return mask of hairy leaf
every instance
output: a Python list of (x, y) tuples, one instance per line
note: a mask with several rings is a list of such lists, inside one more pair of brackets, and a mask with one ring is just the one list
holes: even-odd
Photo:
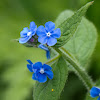
[(62, 33), (60, 38), (58, 39), (57, 44), (53, 47), (60, 47), (67, 43), (71, 37), (72, 37), (76, 30), (81, 21), (82, 17), (83, 16), (84, 16), (88, 8), (93, 2), (90, 2), (88, 3), (77, 11), (74, 15), (69, 18), (65, 20), (63, 20), (63, 22), (57, 25), (56, 26), (61, 29), (61, 33)]
[[(76, 31), (74, 35), (63, 47), (77, 59), (79, 63), (83, 66), (87, 65), (87, 63), (93, 52), (96, 45), (97, 37), (97, 32), (95, 26), (92, 24), (94, 23), (92, 23), (85, 18), (82, 18), (82, 20)], [(69, 10), (67, 10), (62, 13), (61, 14), (56, 21), (57, 25), (59, 21), (61, 24), (65, 19), (73, 15), (73, 12)]]
[[(33, 94), (34, 100), (57, 100), (59, 98), (60, 94), (64, 87), (65, 83), (67, 79), (68, 73), (68, 71), (66, 63), (62, 57), (58, 60), (57, 64), (55, 64), (51, 67), (53, 67), (54, 78), (51, 80), (49, 80), (45, 83), (41, 83), (37, 82), (34, 88), (34, 90)], [(53, 88), (53, 92), (52, 90)]]
[(97, 32), (95, 26), (89, 21), (85, 18), (83, 18), (81, 23), (78, 28), (75, 34), (71, 40), (64, 46), (66, 49), (67, 50), (73, 55), (74, 55), (74, 56), (83, 67), (86, 66), (89, 60), (89, 59), (91, 56), (93, 52), (96, 45), (97, 39)]

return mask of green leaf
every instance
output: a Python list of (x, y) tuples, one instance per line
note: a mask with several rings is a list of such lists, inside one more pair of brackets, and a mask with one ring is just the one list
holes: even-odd
[[(78, 63), (79, 65), (79, 66), (83, 67), (86, 66), (89, 61), (89, 59), (91, 56), (94, 50), (96, 44), (97, 38), (97, 32), (95, 26), (89, 21), (85, 18), (82, 18), (82, 20), (75, 33), (73, 37), (63, 46), (65, 50), (65, 51), (68, 55), (71, 54), (70, 56), (73, 60), (74, 61)], [(71, 11), (65, 11), (59, 16), (58, 20), (62, 22), (63, 22), (64, 19), (69, 17), (74, 13)], [(68, 67), (72, 70), (73, 69), (79, 77), (79, 79), (81, 75), (83, 76), (80, 72), (78, 72), (75, 70), (74, 69), (75, 66), (71, 66), (71, 62), (69, 65), (71, 67)], [(87, 83), (92, 83), (91, 78), (87, 77), (86, 77), (87, 79)], [(90, 85), (87, 87), (91, 88), (92, 85)], [(84, 80), (83, 79), (84, 78), (85, 80), (85, 77), (84, 77), (80, 79)], [(82, 74), (84, 71), (83, 69)], [(86, 83), (84, 81), (82, 82)], [(86, 84), (84, 85), (87, 86)], [(81, 74), (77, 74), (79, 73)], [(87, 73), (86, 74), (87, 76)]]
[[(78, 76), (83, 82), (87, 89), (87, 90), (91, 89), (94, 84), (91, 79), (86, 72), (80, 65), (77, 61), (73, 59), (71, 55), (69, 55), (69, 52), (68, 54), (64, 48), (58, 48), (60, 49), (56, 49), (63, 57), (70, 65), (72, 65), (73, 71), (77, 74), (75, 75), (79, 75)], [(71, 67), (72, 66), (70, 66), (70, 67)]]
[(88, 8), (93, 2), (90, 2), (88, 3), (77, 11), (74, 15), (67, 19), (63, 18), (65, 19), (61, 22), (60, 20), (60, 23), (58, 19), (56, 22), (58, 21), (58, 25), (56, 25), (57, 27), (61, 29), (61, 33), (62, 33), (60, 38), (58, 39), (57, 44), (53, 47), (60, 47), (67, 43), (69, 40), (74, 34), (76, 30), (82, 19), (82, 16), (84, 16)]
[[(52, 66), (53, 68), (54, 78), (52, 80), (48, 80), (46, 83), (42, 83), (36, 82), (36, 85), (35, 85), (33, 94), (34, 100), (57, 100), (59, 98), (60, 94), (64, 87), (65, 83), (67, 79), (68, 73), (68, 71), (66, 63), (62, 57), (58, 60), (58, 62)], [(53, 92), (52, 90), (53, 88)]]
[[(68, 41), (68, 43), (66, 43), (63, 47), (70, 53), (75, 57), (80, 64), (80, 65), (84, 67), (85, 66), (86, 66), (89, 60), (89, 59), (91, 56), (93, 52), (96, 45), (97, 39), (97, 32), (95, 26), (92, 24), (94, 23), (92, 23), (85, 18), (83, 18), (78, 28), (77, 29), (76, 33), (74, 35), (71, 39), (71, 40)], [(67, 15), (67, 10), (66, 13)]]
[[(97, 32), (95, 26), (92, 24), (94, 23), (92, 23), (85, 18), (82, 18), (82, 20), (77, 29), (74, 35), (63, 47), (70, 53), (75, 57), (82, 66), (86, 66), (88, 61), (92, 54), (96, 45), (97, 39)], [(63, 12), (62, 12), (58, 18), (57, 17), (56, 24), (57, 24), (61, 23), (65, 20), (67, 19), (75, 13), (71, 12), (73, 11), (67, 10)]]

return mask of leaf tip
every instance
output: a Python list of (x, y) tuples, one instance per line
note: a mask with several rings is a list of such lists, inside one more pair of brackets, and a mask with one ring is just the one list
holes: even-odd
[(95, 2), (93, 1), (89, 2), (90, 4), (91, 5)]
[(94, 2), (95, 1), (91, 1), (86, 4), (88, 8), (90, 6), (91, 6)]

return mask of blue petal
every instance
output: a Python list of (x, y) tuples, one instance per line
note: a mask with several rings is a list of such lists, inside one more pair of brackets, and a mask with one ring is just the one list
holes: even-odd
[(46, 31), (44, 27), (44, 25), (43, 27), (42, 25), (38, 27), (37, 30), (36, 34), (39, 36), (46, 36)]
[(47, 47), (42, 44), (41, 43), (38, 47), (46, 51), (50, 50), (47, 48), (49, 47)]
[(32, 32), (32, 36), (31, 37), (35, 35), (36, 32), (34, 32), (36, 31)]
[(27, 33), (23, 33), (21, 30), (20, 35), (22, 37), (26, 37), (27, 35)]
[(33, 64), (33, 69), (38, 69), (42, 68), (42, 63), (40, 62), (35, 62), (37, 63)]
[(30, 22), (30, 30), (31, 28), (34, 29), (36, 27), (35, 22), (31, 21), (33, 22)]
[[(33, 69), (34, 74), (35, 73), (37, 72), (37, 69)], [(33, 68), (33, 66), (31, 67)]]
[(99, 98), (96, 100), (100, 100), (100, 96)]
[(60, 28), (57, 28), (57, 30), (56, 28), (52, 34), (52, 37), (57, 38), (59, 38), (61, 36), (61, 32)]
[(34, 37), (35, 33), (31, 33), (29, 37), (28, 35), (29, 41), (32, 37), (33, 35)]
[(47, 43), (48, 46), (52, 46), (56, 44), (57, 43), (57, 39), (53, 38), (54, 37), (49, 37)]
[(33, 35), (34, 35), (37, 29), (37, 25), (36, 27), (35, 22), (31, 22), (30, 25), (30, 31), (34, 33)]
[(43, 64), (44, 71), (45, 70), (52, 70), (52, 69), (49, 65), (45, 64)]
[(38, 47), (46, 51), (46, 55), (47, 59), (50, 59), (50, 52), (48, 48), (49, 47), (47, 47), (42, 44), (41, 43)]
[(53, 79), (53, 72), (51, 71), (45, 71), (45, 72), (49, 79)]
[(90, 91), (90, 93), (91, 97), (95, 97), (99, 96), (100, 90), (99, 88), (95, 87), (93, 87)]
[(46, 44), (47, 42), (47, 37), (45, 36), (40, 37), (38, 38), (38, 42), (40, 42), (42, 44)]
[(33, 72), (32, 67), (32, 65), (27, 64), (27, 68), (28, 68), (30, 72)]
[(37, 78), (36, 73), (33, 73), (32, 78), (33, 80), (37, 80)]
[(28, 32), (29, 32), (29, 31), (28, 27), (23, 28), (23, 31), (20, 32), (21, 37), (26, 37)]
[(54, 23), (51, 21), (47, 22), (46, 21), (45, 27), (48, 32), (52, 32), (55, 28), (55, 23)]
[(33, 63), (32, 64), (31, 60), (27, 60), (28, 63), (32, 65)]
[(46, 55), (47, 59), (48, 59), (52, 58), (50, 56), (50, 51), (48, 51), (50, 50), (46, 51)]
[(27, 42), (30, 38), (28, 37), (23, 37), (25, 38), (20, 38), (19, 41), (19, 43), (23, 44)]
[(41, 83), (43, 83), (47, 81), (47, 78), (45, 74), (42, 74), (38, 73), (38, 81)]

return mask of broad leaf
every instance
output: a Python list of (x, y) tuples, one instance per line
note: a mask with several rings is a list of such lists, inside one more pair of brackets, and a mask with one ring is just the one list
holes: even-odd
[[(94, 23), (92, 23), (85, 18), (82, 18), (82, 20), (76, 31), (74, 35), (71, 39), (71, 40), (68, 41), (63, 47), (70, 53), (74, 56), (83, 67), (87, 65), (87, 63), (93, 52), (96, 45), (97, 37), (97, 32), (95, 26), (92, 24)], [(56, 23), (60, 22), (61, 23), (67, 18), (73, 15), (73, 12), (71, 11), (67, 10), (62, 13), (61, 14), (56, 21)]]
[(88, 8), (93, 2), (90, 2), (88, 3), (77, 11), (75, 14), (72, 14), (74, 15), (67, 19), (63, 18), (65, 19), (60, 23), (59, 21), (60, 24), (59, 24), (55, 26), (61, 29), (61, 33), (62, 33), (60, 38), (58, 39), (57, 44), (53, 47), (60, 47), (67, 43), (70, 38), (72, 37), (76, 30), (82, 19), (82, 16), (84, 16)]
[[(67, 79), (68, 73), (68, 71), (66, 63), (62, 57), (58, 60), (57, 64), (55, 64), (51, 67), (53, 67), (54, 78), (52, 80), (48, 80), (46, 83), (42, 83), (36, 82), (36, 84), (34, 88), (33, 96), (34, 100), (57, 100), (59, 98), (60, 94), (64, 87), (65, 83)], [(53, 92), (52, 90), (53, 88)]]

